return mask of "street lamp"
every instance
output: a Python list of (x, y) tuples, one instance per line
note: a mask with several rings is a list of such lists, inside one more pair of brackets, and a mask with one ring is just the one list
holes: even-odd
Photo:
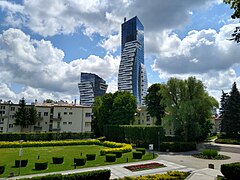
[(22, 152), (22, 144), (24, 140), (21, 140), (19, 141), (21, 146), (20, 147), (19, 154), (20, 158), (19, 165), (19, 170), (18, 175), (20, 175), (21, 164)]

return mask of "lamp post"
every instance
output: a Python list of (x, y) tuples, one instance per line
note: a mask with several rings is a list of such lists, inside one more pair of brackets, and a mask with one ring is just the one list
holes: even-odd
[(20, 175), (21, 165), (22, 151), (22, 144), (24, 140), (21, 140), (19, 141), (21, 146), (20, 147), (19, 154), (20, 158), (19, 165), (19, 170), (18, 175)]

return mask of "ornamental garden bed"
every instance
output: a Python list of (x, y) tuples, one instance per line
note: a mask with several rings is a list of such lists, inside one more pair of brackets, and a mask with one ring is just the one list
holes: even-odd
[(145, 164), (141, 164), (137, 165), (125, 166), (123, 167), (133, 172), (138, 171), (153, 169), (158, 168), (167, 167), (163, 164), (157, 163), (149, 163)]
[(197, 154), (193, 154), (192, 156), (197, 158), (206, 159), (219, 160), (223, 160), (230, 159), (230, 157), (224, 155), (218, 154), (218, 151), (213, 149), (206, 149), (201, 152), (202, 153)]

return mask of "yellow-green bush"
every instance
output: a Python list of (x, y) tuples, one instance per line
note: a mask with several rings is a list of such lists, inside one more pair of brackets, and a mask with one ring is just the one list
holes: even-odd
[(130, 144), (120, 143), (113, 142), (107, 141), (105, 141), (102, 145), (107, 147), (111, 147), (109, 148), (103, 149), (100, 151), (100, 155), (103, 155), (111, 153), (120, 152), (124, 153), (127, 152), (131, 152), (132, 150), (132, 146)]
[[(98, 140), (66, 140), (62, 141), (29, 141), (23, 142), (22, 145), (24, 147), (35, 147), (52, 146), (61, 146), (78, 145), (100, 145), (100, 141)], [(20, 143), (17, 141), (15, 142), (0, 142), (0, 148), (13, 148), (20, 147)]]

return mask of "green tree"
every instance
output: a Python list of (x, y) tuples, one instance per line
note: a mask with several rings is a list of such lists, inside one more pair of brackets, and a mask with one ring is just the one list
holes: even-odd
[[(240, 0), (223, 0), (224, 3), (229, 4), (230, 4), (232, 10), (233, 8), (234, 12), (231, 17), (234, 19), (240, 18)], [(236, 28), (232, 34), (232, 38), (229, 39), (232, 40), (233, 40), (238, 43), (240, 42), (240, 27), (236, 27)]]
[(157, 121), (156, 120), (156, 125), (162, 125), (162, 117), (164, 116), (165, 112), (165, 105), (164, 105), (161, 103), (162, 99), (161, 91), (160, 91), (163, 87), (164, 85), (157, 83), (154, 84), (153, 84), (148, 88), (148, 92), (145, 98), (145, 101), (147, 106), (147, 110), (151, 117), (156, 117)]
[(227, 136), (233, 138), (238, 137), (240, 136), (239, 132), (240, 134), (240, 94), (237, 88), (237, 86), (235, 82), (234, 82), (228, 99), (226, 104), (224, 108), (224, 112), (222, 120), (223, 124), (223, 130), (226, 134)]
[(137, 107), (137, 103), (136, 99), (131, 93), (127, 92), (117, 92), (116, 96), (115, 96), (112, 108), (112, 118), (110, 124), (115, 125), (128, 125), (133, 124), (135, 116), (134, 115), (136, 111)]
[(33, 125), (36, 123), (38, 117), (37, 116), (37, 112), (35, 108), (35, 107), (26, 108), (26, 105), (25, 100), (23, 97), (19, 102), (19, 107), (14, 116), (15, 116), (15, 125), (20, 125), (22, 130), (22, 127), (26, 126)]
[(132, 123), (134, 119), (134, 113), (136, 112), (137, 104), (135, 97), (131, 94), (127, 92), (118, 92), (118, 91), (113, 94), (111, 93), (106, 93), (104, 96), (96, 98), (95, 102), (93, 106), (93, 120), (92, 127), (94, 131), (96, 136), (100, 136), (103, 135), (103, 131), (104, 125), (128, 125)]
[(222, 95), (221, 97), (220, 104), (221, 106), (219, 110), (220, 116), (222, 120), (220, 125), (221, 131), (221, 132), (225, 132), (226, 128), (228, 128), (227, 123), (226, 125), (225, 120), (223, 120), (225, 112), (225, 109), (228, 101), (229, 95), (230, 94), (223, 92), (225, 91), (222, 91)]
[(201, 81), (196, 79), (195, 77), (190, 77), (186, 80), (182, 80), (175, 78), (171, 78), (164, 87), (161, 91), (163, 96), (163, 102), (166, 106), (166, 114), (164, 120), (172, 124), (174, 128), (175, 134), (180, 136), (186, 141), (190, 141), (203, 140), (206, 138), (212, 127), (210, 120), (214, 104), (218, 104), (216, 100), (214, 101), (212, 97), (208, 96), (208, 95)]

